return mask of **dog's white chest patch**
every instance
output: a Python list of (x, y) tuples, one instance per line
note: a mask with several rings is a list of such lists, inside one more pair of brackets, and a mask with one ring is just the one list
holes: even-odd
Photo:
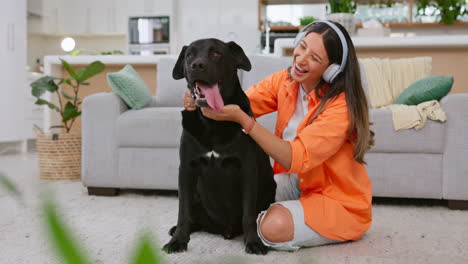
[(213, 158), (211, 157), (218, 158), (220, 157), (220, 154), (213, 150), (211, 151), (206, 153), (205, 156), (208, 158)]

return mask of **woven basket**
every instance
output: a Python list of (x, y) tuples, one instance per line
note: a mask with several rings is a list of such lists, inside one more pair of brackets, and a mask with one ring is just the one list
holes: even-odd
[(40, 178), (46, 180), (80, 180), (81, 170), (81, 134), (66, 133), (54, 134), (47, 134), (41, 133), (37, 135), (37, 148), (40, 171)]

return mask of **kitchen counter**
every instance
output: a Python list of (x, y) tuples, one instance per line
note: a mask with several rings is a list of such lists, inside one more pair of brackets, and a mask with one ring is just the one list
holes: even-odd
[(44, 56), (44, 68), (45, 74), (49, 74), (47, 70), (52, 70), (53, 65), (61, 65), (60, 59), (64, 59), (66, 61), (70, 64), (79, 65), (88, 64), (94, 61), (98, 60), (102, 62), (107, 65), (111, 64), (115, 65), (128, 64), (156, 64), (161, 57), (170, 55), (139, 56), (133, 55), (100, 55), (96, 56), (90, 55), (81, 55), (77, 56), (63, 55), (55, 55), (51, 56)]
[[(430, 36), (409, 36), (387, 37), (362, 37), (356, 36), (352, 38), (356, 50), (363, 49), (375, 49), (390, 48), (394, 49), (403, 48), (453, 48), (468, 47), (468, 35), (432, 35)], [(288, 50), (292, 50), (294, 38), (284, 38), (282, 39), (276, 39), (274, 45), (274, 54), (280, 56), (286, 55)]]

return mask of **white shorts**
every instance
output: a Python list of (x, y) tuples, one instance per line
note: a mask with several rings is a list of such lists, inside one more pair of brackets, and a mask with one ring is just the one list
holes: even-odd
[(311, 228), (305, 223), (304, 212), (302, 205), (299, 200), (300, 194), (297, 179), (297, 174), (291, 174), (281, 173), (274, 176), (277, 183), (276, 199), (276, 203), (271, 205), (278, 204), (289, 210), (293, 218), (294, 228), (294, 233), (293, 240), (287, 242), (277, 243), (273, 243), (265, 239), (260, 230), (260, 226), (266, 211), (260, 212), (257, 219), (257, 232), (264, 245), (265, 245), (278, 250), (283, 250), (290, 251), (297, 250), (302, 247), (310, 247), (342, 242), (344, 241), (335, 240), (322, 236)]

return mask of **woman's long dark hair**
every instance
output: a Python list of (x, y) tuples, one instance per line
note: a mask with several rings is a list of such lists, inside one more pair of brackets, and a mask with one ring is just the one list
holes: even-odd
[[(344, 71), (337, 76), (331, 84), (325, 86), (325, 82), (322, 78), (315, 90), (316, 96), (321, 99), (320, 105), (309, 123), (312, 123), (323, 110), (326, 104), (345, 91), (345, 94), (349, 116), (350, 124), (348, 132), (348, 137), (354, 145), (354, 159), (360, 163), (365, 163), (364, 159), (364, 155), (374, 143), (374, 133), (370, 130), (370, 126), (368, 104), (365, 93), (362, 86), (360, 75), (360, 69), (354, 46), (348, 33), (342, 25), (336, 22), (332, 22), (341, 30), (346, 39), (348, 50), (348, 56), (346, 65)], [(343, 48), (339, 36), (330, 26), (325, 23), (317, 23), (312, 25), (308, 29), (307, 34), (314, 32), (322, 35), (323, 40), (330, 64), (341, 64), (343, 52)]]

